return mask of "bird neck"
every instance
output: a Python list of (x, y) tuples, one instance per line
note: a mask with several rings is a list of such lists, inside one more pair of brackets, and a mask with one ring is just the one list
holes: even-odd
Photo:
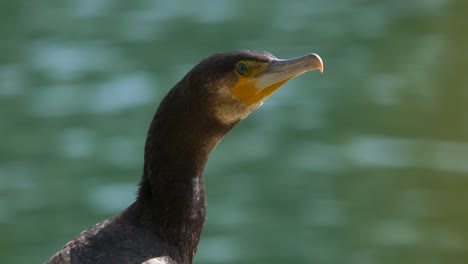
[(216, 145), (232, 126), (225, 126), (208, 116), (206, 111), (199, 109), (203, 106), (188, 107), (186, 103), (172, 100), (171, 92), (163, 101), (155, 115), (150, 127), (145, 147), (145, 156), (144, 173), (140, 186), (138, 198), (140, 203), (151, 208), (152, 216), (152, 221), (162, 235), (172, 245), (187, 252), (191, 257), (195, 253), (206, 216), (206, 201), (203, 171), (209, 155)]

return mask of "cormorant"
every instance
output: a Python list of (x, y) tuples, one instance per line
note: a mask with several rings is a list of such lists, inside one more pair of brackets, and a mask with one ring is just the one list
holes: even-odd
[(140, 183), (136, 201), (121, 213), (97, 224), (82, 232), (48, 260), (48, 264), (73, 264), (168, 263), (190, 264), (196, 251), (206, 216), (206, 203), (203, 171), (210, 153), (228, 131), (260, 106), (272, 93), (289, 80), (305, 72), (317, 69), (323, 71), (322, 59), (317, 54), (308, 54), (295, 59), (281, 60), (269, 53), (243, 50), (215, 54), (203, 60), (185, 75), (163, 99), (150, 125), (145, 146), (143, 174)]

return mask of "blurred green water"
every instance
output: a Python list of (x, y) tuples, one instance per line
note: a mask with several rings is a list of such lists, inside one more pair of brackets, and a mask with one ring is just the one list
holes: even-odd
[(468, 258), (468, 104), (468, 78), (465, 71), (468, 60), (467, 2), (442, 0), (392, 1), (240, 1), (227, 3), (211, 0), (198, 2), (81, 0), (67, 1), (21, 1), (3, 0), (0, 6), (0, 263), (41, 263), (83, 229), (118, 212), (131, 203), (141, 171), (143, 146), (148, 125), (160, 98), (199, 60), (215, 52), (242, 48), (266, 50), (282, 58), (298, 56), (310, 52), (320, 53), (325, 63), (325, 74), (311, 73), (291, 81), (225, 138), (212, 155), (206, 170), (208, 194), (208, 218), (195, 263), (465, 263)]

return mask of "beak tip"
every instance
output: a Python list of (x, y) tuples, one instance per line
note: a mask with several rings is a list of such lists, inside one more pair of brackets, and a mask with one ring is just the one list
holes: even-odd
[(310, 53), (309, 55), (311, 58), (314, 68), (315, 69), (319, 69), (322, 74), (324, 72), (324, 68), (323, 61), (319, 55), (315, 53)]

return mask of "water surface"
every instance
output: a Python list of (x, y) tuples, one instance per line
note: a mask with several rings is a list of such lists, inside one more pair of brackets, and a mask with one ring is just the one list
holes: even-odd
[(167, 91), (198, 61), (215, 52), (236, 49), (267, 50), (282, 58), (294, 57), (311, 52), (319, 53), (325, 61), (325, 73), (312, 72), (291, 81), (224, 139), (213, 153), (206, 169), (208, 196), (208, 217), (195, 263), (464, 263), (468, 257), (468, 137), (468, 80), (466, 72), (468, 37), (466, 33), (468, 4), (462, 0), (372, 1), (240, 1), (227, 3), (211, 0), (184, 3), (177, 1), (112, 1), (108, 0), (40, 1), (22, 1), (4, 0), (0, 5), (0, 191), (0, 263), (41, 263), (77, 234), (91, 225), (120, 211), (133, 201), (137, 183), (142, 171), (143, 149), (147, 128), (157, 105)]

